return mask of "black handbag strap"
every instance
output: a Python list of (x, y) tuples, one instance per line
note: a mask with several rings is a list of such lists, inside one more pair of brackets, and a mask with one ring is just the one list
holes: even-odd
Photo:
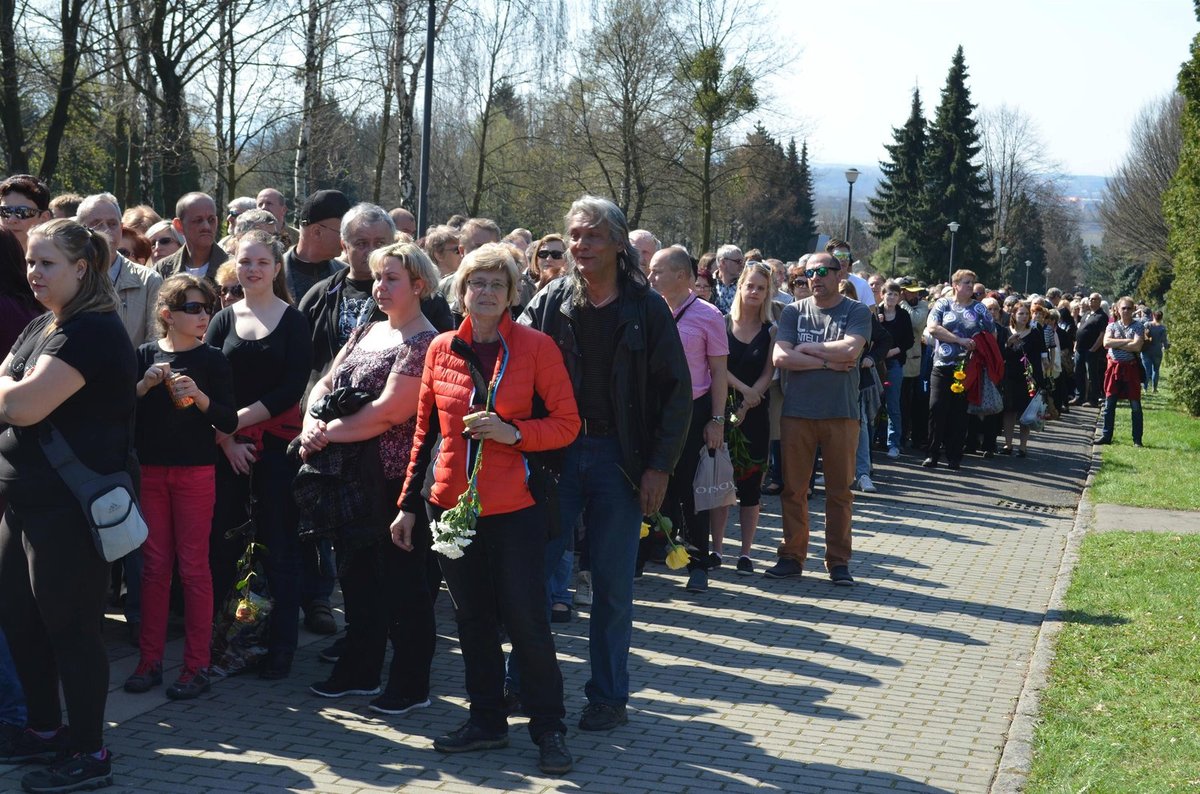
[(48, 421), (44, 421), (38, 432), (38, 440), (49, 463), (58, 473), (68, 488), (83, 505), (87, 498), (83, 491), (83, 485), (88, 482), (97, 479), (99, 475), (81, 462), (55, 426)]

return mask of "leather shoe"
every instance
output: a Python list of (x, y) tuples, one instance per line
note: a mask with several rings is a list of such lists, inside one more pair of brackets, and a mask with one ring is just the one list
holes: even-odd
[(936, 468), (937, 464), (937, 459), (932, 457), (928, 457), (922, 461), (921, 466), (925, 468)]

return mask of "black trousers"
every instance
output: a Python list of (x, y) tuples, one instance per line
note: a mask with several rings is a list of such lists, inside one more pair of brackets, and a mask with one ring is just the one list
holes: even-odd
[(102, 636), (103, 619), (110, 565), (98, 554), (79, 505), (69, 495), (61, 506), (41, 508), (17, 508), (9, 505), (0, 524), (0, 622), (8, 641), (27, 704), (29, 729), (51, 731), (63, 724), (59, 690), (61, 684), (70, 726), (70, 745), (73, 752), (97, 753), (103, 746), (102, 732), (109, 679), (109, 664)]
[(929, 397), (924, 393), (923, 380), (918, 376), (903, 378), (901, 386), (901, 404), (902, 426), (905, 434), (908, 438), (908, 445), (914, 448), (922, 448), (926, 447), (929, 406)]
[(962, 458), (967, 426), (967, 401), (965, 392), (955, 394), (950, 387), (955, 382), (953, 376), (956, 367), (950, 366), (934, 367), (931, 374), (929, 414), (929, 456), (937, 461), (943, 451), (948, 462), (958, 463)]
[[(424, 700), (429, 692), (430, 669), (434, 653), (436, 627), (426, 572), (431, 540), (428, 522), (424, 515), (418, 515), (413, 535), (413, 550), (402, 551), (386, 536), (370, 546), (355, 548), (338, 548), (338, 578), (341, 584), (347, 623), (346, 641), (342, 654), (334, 667), (331, 679), (371, 689), (379, 683), (387, 642), (390, 636), (393, 654), (387, 685), (388, 694)], [(402, 482), (397, 481), (384, 497), (393, 512)]]
[(1104, 378), (1107, 365), (1106, 351), (1102, 346), (1099, 350), (1087, 353), (1087, 376), (1088, 382), (1087, 401), (1101, 404), (1105, 401)]
[(679, 460), (669, 479), (662, 512), (669, 517), (675, 527), (684, 527), (686, 540), (697, 549), (698, 553), (688, 566), (689, 570), (704, 566), (710, 547), (710, 527), (708, 511), (696, 511), (693, 485), (698, 465), (700, 450), (705, 446), (704, 429), (712, 417), (710, 393), (706, 393), (693, 401), (691, 422)]
[(547, 731), (565, 732), (562, 677), (551, 632), (546, 601), (544, 567), (547, 526), (540, 508), (533, 506), (515, 512), (478, 518), (475, 535), (461, 558), (451, 559), (437, 553), (454, 606), (465, 670), (467, 695), (470, 701), (470, 722), (492, 734), (507, 733), (507, 720), (503, 693), (505, 666), (499, 630), (502, 623), (508, 634), (522, 675), (521, 698), (523, 709), (530, 716), (529, 733), (536, 743)]

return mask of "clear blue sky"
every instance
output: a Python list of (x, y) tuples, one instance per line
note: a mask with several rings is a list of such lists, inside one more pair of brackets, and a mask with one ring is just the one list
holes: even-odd
[[(768, 88), (785, 117), (762, 118), (772, 131), (792, 124), (798, 137), (808, 137), (811, 158), (816, 162), (873, 165), (885, 155), (882, 145), (892, 141), (891, 128), (902, 124), (909, 113), (912, 87), (920, 88), (927, 118), (935, 110), (955, 48), (963, 45), (973, 100), (980, 108), (1004, 103), (1021, 108), (1036, 124), (1052, 158), (1068, 173), (1107, 176), (1119, 165), (1127, 150), (1129, 128), (1142, 106), (1172, 89), (1180, 64), (1188, 58), (1190, 41), (1199, 28), (1190, 0), (884, 0), (763, 0), (771, 35), (763, 41), (783, 64)], [(847, 111), (835, 114), (829, 108), (839, 102)]]

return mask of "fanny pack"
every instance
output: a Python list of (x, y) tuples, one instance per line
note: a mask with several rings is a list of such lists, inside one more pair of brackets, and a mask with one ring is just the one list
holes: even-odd
[(122, 558), (142, 545), (148, 534), (148, 528), (137, 504), (132, 479), (126, 470), (104, 475), (95, 472), (80, 461), (55, 426), (48, 421), (43, 422), (38, 437), (46, 458), (78, 501), (90, 528), (97, 551), (107, 561), (112, 562)]

